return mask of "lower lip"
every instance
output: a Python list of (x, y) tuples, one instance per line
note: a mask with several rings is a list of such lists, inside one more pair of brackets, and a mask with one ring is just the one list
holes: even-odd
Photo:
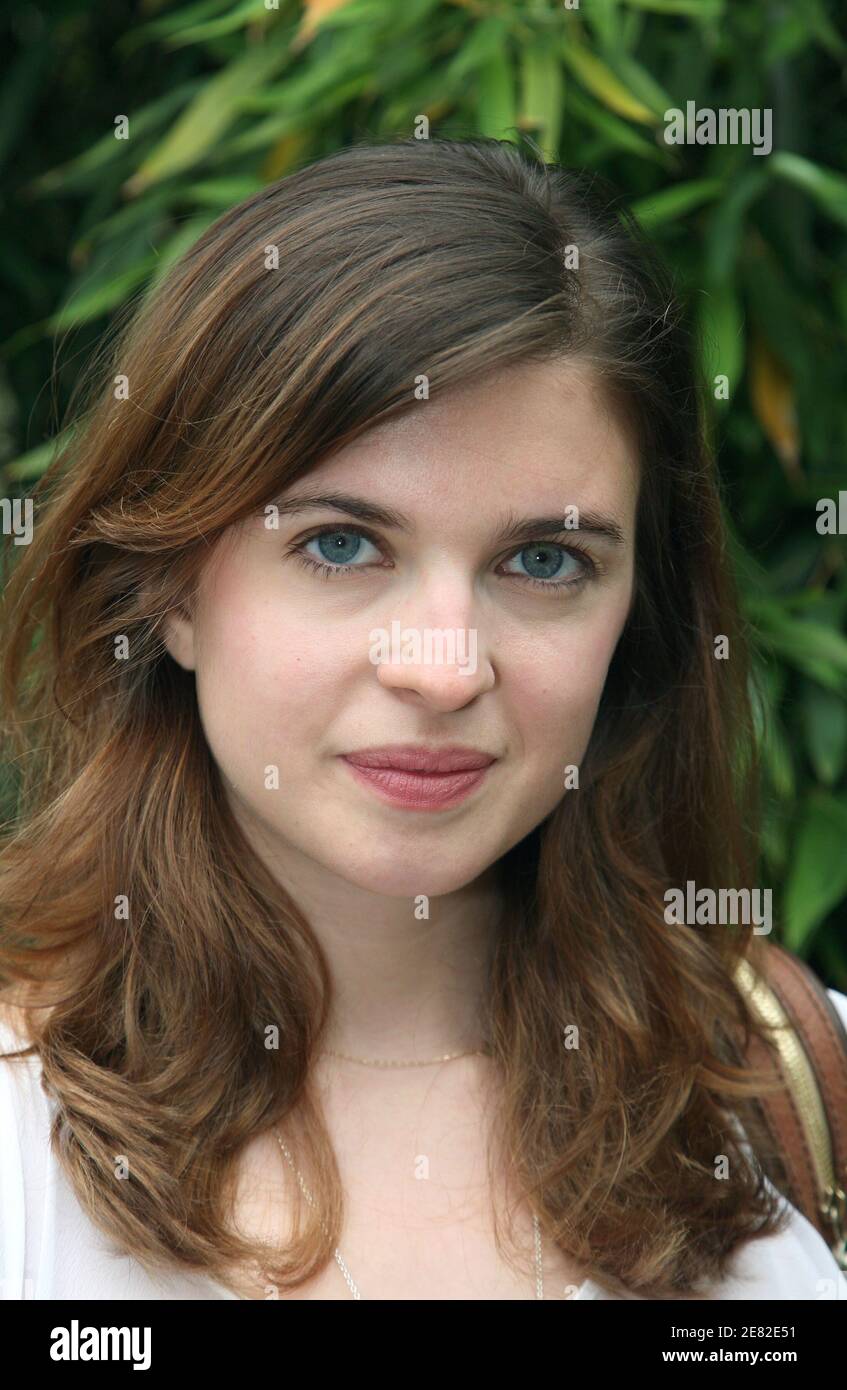
[(482, 768), (451, 773), (427, 774), (388, 768), (368, 768), (360, 766), (343, 757), (354, 776), (387, 803), (408, 809), (423, 810), (443, 809), (461, 803), (483, 781), (492, 764)]

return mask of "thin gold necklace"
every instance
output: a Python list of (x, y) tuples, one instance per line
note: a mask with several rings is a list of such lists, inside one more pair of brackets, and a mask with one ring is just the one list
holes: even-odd
[(414, 1067), (435, 1065), (464, 1056), (475, 1055), (490, 1056), (484, 1049), (476, 1049), (449, 1054), (434, 1058), (420, 1061), (398, 1061), (379, 1059), (367, 1059), (356, 1057), (329, 1049), (323, 1049), (324, 1054), (365, 1065), (380, 1067)]

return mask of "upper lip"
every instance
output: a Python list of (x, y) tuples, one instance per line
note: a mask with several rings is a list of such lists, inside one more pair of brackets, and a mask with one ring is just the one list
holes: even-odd
[(428, 773), (444, 773), (484, 768), (496, 760), (495, 756), (467, 746), (453, 745), (438, 747), (410, 744), (394, 744), (358, 750), (342, 755), (348, 760), (360, 766), (378, 768), (394, 768), (405, 771)]

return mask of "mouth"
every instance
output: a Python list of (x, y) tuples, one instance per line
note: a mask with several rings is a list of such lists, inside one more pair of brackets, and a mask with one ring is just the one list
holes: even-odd
[(371, 790), (382, 800), (397, 807), (419, 810), (441, 810), (460, 803), (482, 784), (496, 758), (479, 750), (455, 746), (438, 749), (407, 745), (361, 750), (341, 756), (358, 782)]

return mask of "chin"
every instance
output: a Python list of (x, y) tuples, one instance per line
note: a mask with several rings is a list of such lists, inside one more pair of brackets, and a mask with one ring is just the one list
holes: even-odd
[(434, 854), (422, 852), (418, 861), (408, 853), (398, 853), (393, 863), (364, 863), (360, 861), (355, 866), (335, 865), (332, 871), (360, 889), (386, 897), (410, 900), (413, 909), (415, 905), (413, 901), (418, 896), (436, 898), (461, 890), (474, 881), (488, 867), (488, 863), (468, 865), (464, 870), (458, 865), (439, 866), (433, 862)]

